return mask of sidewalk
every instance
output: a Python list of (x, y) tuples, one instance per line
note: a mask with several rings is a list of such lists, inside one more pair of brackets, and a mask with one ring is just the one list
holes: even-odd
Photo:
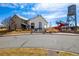
[(75, 36), (79, 36), (79, 34), (71, 33), (53, 33), (51, 34), (60, 35), (70, 35)]
[(10, 36), (14, 36), (27, 35), (43, 35), (41, 34), (46, 35), (61, 35), (74, 36), (79, 36), (79, 34), (71, 33), (65, 33), (59, 32), (61, 33), (44, 33), (46, 34), (40, 33), (32, 33), (32, 34), (28, 32), (20, 32), (22, 33), (18, 32), (12, 32), (14, 33), (9, 33), (2, 35), (0, 35), (0, 37)]

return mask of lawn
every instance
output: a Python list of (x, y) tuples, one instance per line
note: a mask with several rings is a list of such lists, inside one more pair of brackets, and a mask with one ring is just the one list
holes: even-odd
[(0, 49), (0, 56), (42, 56), (43, 54), (43, 56), (47, 55), (47, 51), (43, 49), (33, 48), (15, 48), (11, 49)]
[[(48, 50), (41, 48), (11, 48), (9, 49), (0, 49), (0, 56), (47, 56), (48, 54)], [(54, 51), (56, 52), (58, 56), (78, 56), (78, 54), (68, 52), (60, 51)], [(51, 55), (54, 53), (52, 52), (51, 51), (52, 54)]]
[(13, 31), (9, 31), (6, 29), (0, 29), (0, 35), (22, 35), (20, 34), (30, 33), (32, 31), (28, 30), (19, 30)]
[(6, 34), (8, 31), (7, 29), (0, 29), (0, 35)]

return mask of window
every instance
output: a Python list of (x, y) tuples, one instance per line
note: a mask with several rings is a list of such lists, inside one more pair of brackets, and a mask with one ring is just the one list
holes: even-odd
[(42, 29), (42, 22), (39, 22), (39, 29)]

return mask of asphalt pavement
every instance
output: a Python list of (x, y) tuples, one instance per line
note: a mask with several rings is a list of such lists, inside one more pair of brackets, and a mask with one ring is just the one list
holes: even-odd
[(27, 34), (15, 36), (6, 36), (0, 37), (0, 48), (18, 48), (22, 47), (31, 48), (45, 48), (55, 50), (61, 50), (73, 52), (79, 53), (79, 34), (75, 34), (65, 33), (56, 33), (48, 34), (50, 33), (47, 34), (37, 33), (33, 33), (31, 34)]

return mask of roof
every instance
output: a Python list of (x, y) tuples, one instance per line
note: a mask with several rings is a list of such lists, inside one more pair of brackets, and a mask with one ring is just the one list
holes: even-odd
[(28, 20), (28, 18), (26, 18), (18, 14), (14, 14), (16, 15), (13, 15), (13, 17), (16, 16), (24, 20)]
[(37, 15), (37, 16), (30, 19), (24, 17), (18, 14), (16, 14), (11, 17), (11, 18), (16, 16), (24, 20), (31, 21), (29, 20), (34, 19), (40, 17), (43, 19), (44, 19), (45, 22), (48, 23), (45, 19), (45, 18), (40, 15)]
[(28, 20), (30, 20), (40, 17), (43, 19), (44, 19), (45, 22), (48, 23), (43, 16), (39, 15), (37, 15), (37, 16), (30, 19)]
[(27, 18), (26, 18), (18, 14), (15, 15), (22, 19), (27, 20), (29, 19)]

